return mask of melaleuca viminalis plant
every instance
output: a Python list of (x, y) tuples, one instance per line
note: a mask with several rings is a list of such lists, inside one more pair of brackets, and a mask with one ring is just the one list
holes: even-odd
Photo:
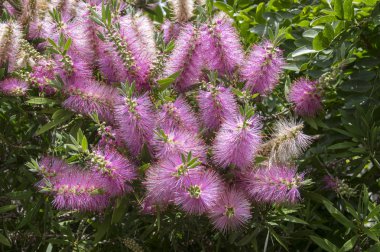
[[(5, 79), (0, 82), (0, 90), (3, 95), (32, 100), (43, 107), (46, 101), (54, 101), (54, 106), (60, 106), (49, 125), (40, 127), (38, 135), (55, 126), (54, 119), (67, 125), (59, 129), (67, 142), (57, 144), (53, 139), (51, 150), (27, 165), (42, 178), (35, 188), (50, 196), (56, 209), (86, 212), (101, 212), (112, 206), (115, 199), (133, 191), (136, 196), (141, 215), (155, 214), (167, 211), (182, 211), (190, 215), (203, 215), (208, 217), (216, 229), (225, 232), (243, 228), (255, 213), (251, 206), (264, 205), (293, 205), (301, 200), (300, 188), (311, 183), (306, 174), (297, 170), (297, 160), (315, 139), (303, 133), (302, 117), (311, 117), (321, 112), (323, 91), (317, 81), (303, 77), (295, 80), (287, 97), (289, 102), (283, 105), (291, 110), (281, 116), (263, 113), (257, 105), (269, 98), (281, 82), (286, 62), (280, 45), (285, 36), (281, 28), (271, 32), (271, 36), (254, 45), (244, 48), (231, 18), (220, 12), (212, 11), (207, 18), (193, 19), (194, 2), (190, 1), (169, 1), (174, 15), (161, 25), (155, 23), (147, 16), (126, 3), (90, 1), (65, 1), (61, 3), (37, 1), (35, 5), (16, 6), (4, 4), (10, 19), (0, 24), (0, 62), (7, 72)], [(69, 134), (70, 120), (73, 116), (94, 121), (92, 129), (97, 135), (91, 144), (80, 129), (75, 137)]]

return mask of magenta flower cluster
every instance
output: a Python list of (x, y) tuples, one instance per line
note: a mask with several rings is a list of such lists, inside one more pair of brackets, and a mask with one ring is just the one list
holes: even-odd
[[(301, 198), (299, 189), (304, 181), (304, 174), (298, 174), (293, 159), (305, 149), (310, 141), (300, 146), (302, 124), (284, 123), (269, 140), (263, 132), (264, 118), (256, 113), (246, 113), (238, 108), (245, 103), (235, 95), (236, 83), (241, 81), (245, 95), (256, 93), (268, 97), (280, 82), (285, 61), (278, 46), (267, 40), (253, 46), (246, 56), (232, 19), (223, 14), (218, 14), (208, 23), (197, 25), (190, 22), (174, 23), (168, 20), (161, 26), (165, 45), (174, 40), (174, 48), (169, 55), (161, 55), (156, 46), (155, 27), (150, 19), (141, 13), (126, 12), (123, 3), (113, 11), (112, 23), (97, 18), (102, 15), (101, 1), (88, 1), (60, 6), (60, 13), (35, 16), (29, 23), (28, 33), (23, 35), (19, 24), (0, 24), (0, 28), (11, 30), (13, 35), (7, 37), (0, 31), (0, 43), (9, 46), (14, 55), (0, 51), (1, 61), (12, 63), (9, 72), (24, 70), (23, 79), (8, 78), (0, 82), (0, 92), (6, 95), (19, 96), (28, 95), (28, 90), (38, 90), (40, 95), (59, 100), (63, 108), (88, 117), (97, 114), (100, 121), (107, 125), (100, 135), (100, 141), (81, 154), (83, 161), (79, 164), (69, 164), (62, 159), (49, 156), (43, 157), (39, 163), (39, 170), (43, 179), (36, 185), (41, 191), (49, 193), (53, 198), (53, 205), (59, 210), (100, 211), (113, 204), (113, 199), (133, 190), (133, 181), (139, 179), (143, 181), (144, 193), (140, 212), (147, 214), (157, 213), (173, 206), (191, 215), (207, 215), (217, 230), (227, 232), (240, 228), (252, 218), (252, 204), (296, 204)], [(314, 82), (301, 78), (294, 85), (289, 96), (295, 107), (295, 112), (302, 116), (314, 116), (321, 108), (321, 97)], [(14, 58), (25, 49), (19, 43), (28, 43), (27, 39), (37, 39), (41, 42), (29, 57), (35, 61), (24, 63), (31, 67), (25, 68)], [(142, 165), (142, 156), (149, 156), (150, 164), (144, 175), (138, 176), (136, 167)], [(258, 168), (255, 160), (259, 154), (267, 158)], [(172, 87), (162, 91), (162, 82), (171, 82)], [(210, 79), (211, 74), (216, 74), (220, 79)], [(39, 52), (49, 51), (46, 55)]]

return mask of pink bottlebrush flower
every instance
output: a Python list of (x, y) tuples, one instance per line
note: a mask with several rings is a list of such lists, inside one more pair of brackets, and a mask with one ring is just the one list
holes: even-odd
[(248, 201), (245, 197), (243, 193), (232, 188), (233, 189), (228, 189), (221, 193), (215, 205), (210, 210), (209, 216), (215, 228), (223, 232), (233, 231), (238, 229), (242, 226), (251, 218), (250, 205)]
[(339, 179), (330, 175), (325, 175), (322, 179), (322, 181), (324, 184), (323, 188), (325, 189), (334, 190), (332, 191), (337, 191), (339, 186)]
[(198, 101), (201, 119), (203, 124), (208, 131), (218, 130), (221, 124), (228, 118), (235, 118), (238, 114), (237, 103), (234, 96), (229, 88), (221, 87), (222, 86), (216, 87), (209, 85), (207, 91), (200, 90), (198, 96)]
[[(131, 68), (127, 70), (129, 74), (128, 78), (129, 82), (135, 81), (138, 90), (149, 90), (149, 75), (155, 56), (155, 43), (151, 40), (153, 40), (153, 34), (152, 36), (153, 28), (151, 22), (146, 18), (141, 15), (139, 19), (135, 17), (130, 15), (126, 15), (121, 18), (120, 23), (120, 34), (121, 38), (125, 40), (127, 49), (130, 53), (133, 59)], [(152, 46), (154, 48), (147, 48)], [(140, 26), (146, 26), (145, 28)]]
[(199, 125), (197, 119), (190, 106), (188, 105), (183, 97), (178, 97), (175, 102), (169, 102), (163, 105), (161, 110), (158, 116), (158, 125), (162, 128), (166, 128), (187, 130), (191, 132), (197, 133), (199, 129)]
[(105, 184), (104, 180), (90, 172), (80, 171), (80, 167), (74, 167), (73, 171), (60, 174), (57, 179), (52, 182), (52, 190), (54, 197), (53, 204), (57, 209), (64, 210), (90, 211), (93, 212), (102, 210), (108, 206), (110, 196), (105, 191)]
[(101, 127), (99, 131), (98, 129), (98, 135), (101, 137), (98, 143), (98, 146), (105, 148), (108, 147), (116, 147), (116, 148), (120, 147), (120, 148), (124, 147), (123, 141), (121, 139), (120, 135), (116, 129), (114, 129), (110, 126), (106, 126), (103, 130)]
[(155, 40), (155, 30), (153, 22), (147, 16), (140, 12), (135, 16), (135, 18), (133, 23), (139, 41), (141, 45), (141, 50), (143, 50), (139, 53), (143, 55), (141, 56), (149, 59), (149, 61), (150, 69), (153, 65), (153, 63), (156, 59), (157, 54), (157, 50)]
[(291, 88), (289, 95), (289, 99), (295, 106), (295, 112), (299, 115), (303, 116), (312, 117), (322, 110), (322, 107), (320, 91), (318, 88), (318, 83), (315, 81), (311, 81), (305, 78), (301, 78), (294, 82)]
[(204, 142), (196, 136), (192, 132), (181, 130), (163, 129), (159, 129), (153, 139), (152, 144), (156, 158), (161, 159), (165, 159), (169, 157), (174, 155), (187, 154), (191, 151), (193, 156), (199, 158), (202, 162), (206, 162), (206, 148)]
[(185, 211), (191, 214), (201, 214), (212, 209), (216, 202), (220, 194), (223, 187), (221, 180), (215, 171), (202, 171), (201, 172), (195, 173), (185, 179), (184, 183), (182, 187), (176, 194), (175, 199), (175, 203), (179, 206)]
[(154, 110), (153, 105), (149, 98), (150, 97), (146, 94), (139, 97), (123, 97), (119, 103), (115, 106), (115, 118), (118, 126), (120, 135), (131, 153), (136, 156), (140, 153), (144, 145), (150, 143), (153, 137), (153, 132), (156, 123)]
[(171, 40), (175, 41), (178, 37), (181, 30), (181, 25), (178, 23), (173, 22), (169, 20), (165, 20), (165, 22), (163, 23), (161, 28), (163, 32), (163, 39), (165, 44), (168, 44)]
[(40, 170), (39, 169), (40, 173), (46, 177), (53, 177), (60, 173), (64, 172), (70, 169), (69, 165), (63, 160), (59, 158), (51, 156), (45, 156), (38, 162)]
[(63, 103), (63, 107), (78, 113), (89, 116), (93, 113), (97, 113), (100, 119), (109, 122), (113, 122), (113, 114), (112, 112), (115, 100), (117, 99), (117, 90), (109, 86), (103, 85), (100, 83), (93, 80), (82, 80), (84, 81), (79, 81), (70, 87), (65, 90), (69, 96)]
[(21, 44), (21, 40), (23, 37), (21, 24), (20, 26), (17, 22), (12, 22), (6, 23), (0, 23), (0, 65), (5, 64), (3, 63), (8, 62), (8, 72), (12, 72), (18, 68), (19, 55)]
[(251, 165), (255, 155), (258, 150), (261, 143), (261, 137), (260, 132), (261, 124), (259, 119), (255, 116), (247, 119), (240, 115), (234, 118), (228, 118), (222, 125), (214, 140), (213, 151), (214, 155), (213, 158), (214, 162), (224, 168), (225, 168), (229, 165), (234, 165), (241, 169)]
[(9, 15), (14, 16), (16, 16), (18, 13), (18, 11), (9, 3), (5, 1), (4, 3), (3, 1), (3, 6), (6, 11), (7, 11)]
[(147, 196), (155, 201), (169, 203), (174, 201), (175, 194), (182, 186), (185, 180), (192, 174), (200, 171), (203, 167), (199, 165), (199, 162), (195, 160), (192, 160), (192, 163), (184, 162), (183, 161), (180, 155), (175, 155), (160, 161), (152, 167), (147, 171), (146, 180), (144, 183), (148, 192)]
[(9, 78), (0, 82), (0, 92), (8, 96), (24, 96), (26, 93), (28, 89), (28, 84), (24, 81), (19, 80), (15, 78)]
[(39, 61), (38, 61), (36, 65), (33, 66), (32, 71), (30, 74), (30, 77), (33, 83), (33, 84), (37, 85), (40, 91), (40, 92), (44, 92), (48, 95), (52, 95), (55, 94), (56, 90), (55, 88), (51, 86), (49, 82), (53, 80), (55, 78), (54, 73), (54, 64), (53, 62), (48, 60), (43, 59)]
[(67, 87), (81, 81), (84, 79), (92, 79), (92, 70), (89, 64), (85, 61), (73, 53), (69, 51), (63, 58), (62, 55), (55, 54), (53, 58), (54, 60), (54, 70), (55, 74), (59, 75)]
[(63, 160), (59, 158), (50, 156), (44, 156), (38, 163), (39, 168), (39, 172), (43, 177), (43, 179), (36, 183), (36, 187), (37, 187), (41, 190), (48, 187), (53, 182), (63, 173), (71, 171), (71, 166), (70, 166)]
[(269, 167), (264, 167), (250, 172), (247, 176), (246, 189), (249, 195), (255, 200), (259, 202), (272, 203), (296, 203), (300, 198), (299, 188), (303, 182), (304, 174), (297, 174), (296, 167), (274, 166)]
[(236, 31), (233, 26), (233, 22), (226, 14), (222, 14), (215, 17), (213, 23), (214, 23), (211, 27), (204, 25), (201, 29), (201, 37), (205, 60), (208, 68), (211, 70), (216, 70), (220, 75), (231, 74), (242, 64), (244, 57), (243, 49)]
[(98, 147), (96, 151), (93, 152), (91, 162), (91, 170), (108, 180), (111, 187), (107, 189), (108, 193), (113, 196), (122, 194), (130, 189), (130, 185), (125, 184), (128, 182), (129, 183), (136, 178), (136, 173), (134, 165), (125, 157), (116, 150), (111, 147), (101, 148)]
[(259, 45), (254, 45), (247, 59), (247, 61), (242, 67), (241, 72), (243, 79), (247, 81), (245, 87), (245, 89), (262, 94), (267, 94), (274, 89), (274, 87), (278, 84), (280, 76), (282, 72), (282, 67), (285, 63), (280, 49), (274, 47), (271, 43), (267, 41)]
[(117, 50), (112, 46), (111, 42), (105, 41), (99, 41), (98, 48), (98, 52), (99, 54), (97, 60), (98, 60), (99, 68), (101, 72), (108, 82), (112, 83), (113, 82), (125, 82), (128, 78), (128, 73), (125, 69), (123, 61), (118, 54)]
[(177, 72), (181, 72), (180, 73), (175, 82), (175, 87), (178, 91), (183, 92), (188, 90), (195, 84), (199, 81), (202, 75), (202, 68), (204, 64), (203, 59), (203, 54), (201, 44), (199, 37), (198, 30), (191, 24), (185, 25), (180, 33), (178, 38), (175, 43), (175, 47), (173, 51), (168, 60), (164, 76), (169, 76)]

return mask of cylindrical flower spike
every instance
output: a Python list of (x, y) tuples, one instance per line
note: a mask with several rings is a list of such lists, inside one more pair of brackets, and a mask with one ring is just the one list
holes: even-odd
[(63, 173), (58, 176), (56, 180), (53, 181), (51, 190), (54, 196), (53, 205), (58, 209), (63, 210), (92, 211), (90, 212), (100, 211), (107, 207), (109, 203), (109, 195), (105, 191), (105, 183), (103, 179), (98, 177), (90, 172), (80, 171), (80, 167), (74, 167), (72, 172)]
[(213, 25), (209, 27), (205, 24), (201, 29), (201, 38), (203, 50), (207, 67), (211, 70), (215, 70), (221, 75), (227, 74), (231, 75), (243, 63), (244, 57), (243, 49), (235, 29), (232, 24), (232, 20), (224, 14), (222, 14), (215, 17), (213, 21)]
[(295, 106), (295, 111), (298, 115), (303, 116), (312, 117), (322, 110), (321, 96), (318, 87), (318, 83), (315, 81), (311, 81), (305, 78), (301, 78), (294, 82), (291, 88), (289, 95), (289, 99)]
[(6, 62), (8, 62), (8, 72), (11, 72), (17, 69), (19, 57), (18, 59), (21, 43), (21, 40), (23, 36), (22, 31), (22, 27), (18, 23), (14, 22), (10, 22), (8, 23), (1, 23), (0, 26), (0, 65), (2, 65)]
[(127, 146), (132, 155), (138, 156), (141, 151), (144, 145), (150, 143), (153, 137), (153, 131), (155, 127), (156, 121), (153, 106), (147, 94), (137, 97), (123, 97), (119, 103), (115, 107), (115, 117), (119, 130), (120, 135)]
[(218, 175), (213, 171), (200, 171), (200, 172), (192, 174), (187, 178), (186, 178), (182, 187), (175, 195), (175, 203), (179, 206), (185, 211), (191, 214), (201, 214), (212, 209), (220, 195), (223, 185)]
[(261, 137), (260, 133), (261, 125), (260, 120), (255, 116), (247, 118), (239, 115), (239, 116), (232, 118), (228, 118), (222, 125), (214, 140), (213, 149), (213, 158), (214, 162), (224, 168), (230, 165), (233, 165), (239, 168), (245, 168), (251, 165), (258, 150), (261, 143)]
[(180, 71), (180, 75), (177, 78), (174, 84), (176, 89), (181, 92), (187, 91), (195, 84), (200, 80), (202, 73), (202, 68), (204, 64), (202, 48), (198, 30), (191, 24), (186, 24), (183, 28), (178, 38), (175, 43), (175, 47), (173, 51), (168, 60), (164, 76), (169, 76), (174, 74)]
[(162, 128), (171, 129), (176, 130), (174, 129), (185, 130), (195, 133), (199, 132), (199, 127), (197, 119), (194, 113), (183, 97), (180, 96), (175, 102), (168, 102), (163, 105), (158, 117), (158, 126)]
[(107, 148), (99, 148), (91, 154), (91, 170), (103, 177), (109, 181), (110, 188), (107, 188), (107, 192), (112, 196), (123, 195), (121, 194), (129, 190), (130, 186), (125, 183), (130, 183), (136, 176), (135, 168), (133, 164), (126, 158), (114, 149), (105, 147)]
[(192, 0), (170, 0), (171, 5), (172, 4), (175, 17), (178, 22), (186, 22), (192, 17), (194, 8), (194, 1)]
[(102, 84), (92, 80), (82, 80), (84, 81), (79, 81), (67, 89), (66, 92), (70, 95), (63, 103), (63, 107), (78, 113), (89, 116), (93, 113), (97, 113), (100, 119), (109, 122), (113, 122), (114, 117), (112, 112), (115, 101), (117, 98), (117, 90), (111, 87)]
[(173, 202), (176, 193), (183, 185), (185, 180), (192, 174), (198, 172), (203, 169), (203, 168), (197, 158), (192, 158), (190, 152), (187, 156), (183, 155), (175, 155), (168, 158), (160, 161), (155, 165), (149, 169), (147, 173), (146, 180), (144, 183), (147, 189), (148, 193), (148, 197), (155, 201), (162, 202)]
[(193, 157), (199, 158), (202, 162), (206, 162), (206, 149), (205, 145), (202, 140), (196, 136), (191, 132), (182, 130), (164, 129), (166, 128), (157, 130), (152, 142), (152, 146), (154, 150), (156, 158), (161, 159), (165, 159), (169, 157), (174, 155), (187, 154), (192, 152)]
[(200, 117), (205, 128), (209, 131), (218, 130), (224, 121), (229, 118), (235, 118), (239, 114), (238, 110), (237, 103), (230, 89), (230, 88), (221, 87), (221, 86), (216, 87), (209, 84), (207, 91), (200, 90), (198, 96), (198, 101), (200, 113)]
[(242, 192), (238, 191), (234, 188), (230, 188), (221, 193), (216, 203), (210, 211), (209, 216), (215, 228), (225, 233), (229, 231), (233, 231), (238, 229), (242, 227), (251, 217), (250, 204)]
[(262, 94), (267, 94), (274, 89), (274, 87), (278, 84), (280, 76), (282, 72), (282, 67), (285, 63), (282, 55), (282, 51), (274, 46), (269, 42), (265, 42), (260, 45), (254, 45), (247, 59), (247, 62), (243, 66), (241, 70), (242, 78), (247, 81), (244, 88), (252, 92), (256, 92)]
[(171, 22), (170, 20), (166, 20), (161, 27), (163, 32), (163, 39), (165, 44), (168, 44), (171, 40), (175, 41), (178, 37), (181, 29), (181, 25), (180, 24), (175, 22)]
[(304, 174), (297, 174), (295, 167), (275, 166), (267, 167), (260, 168), (256, 170), (251, 171), (247, 176), (246, 187), (247, 192), (252, 198), (258, 202), (273, 203), (296, 203), (300, 198), (299, 188), (303, 182)]
[(280, 163), (284, 164), (291, 160), (300, 156), (307, 148), (312, 142), (312, 137), (304, 134), (302, 130), (304, 125), (293, 120), (286, 120), (280, 119), (274, 126), (274, 132), (271, 140), (262, 146), (263, 150), (265, 156), (269, 151), (269, 159), (270, 163)]
[(0, 82), (0, 93), (2, 93), (8, 96), (24, 96), (26, 93), (28, 89), (28, 84), (24, 81), (19, 80), (14, 78), (9, 78)]

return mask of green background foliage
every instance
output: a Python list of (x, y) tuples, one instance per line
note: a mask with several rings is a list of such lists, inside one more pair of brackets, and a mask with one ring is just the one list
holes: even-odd
[[(380, 191), (380, 4), (375, 0), (326, 0), (322, 1), (300, 0), (272, 0), (268, 1), (230, 0), (226, 1), (207, 1), (206, 6), (196, 8), (195, 22), (205, 20), (210, 13), (222, 10), (233, 19), (246, 49), (264, 39), (273, 37), (276, 31), (283, 31), (286, 39), (280, 46), (287, 60), (286, 71), (273, 95), (263, 99), (259, 107), (268, 114), (292, 115), (289, 103), (284, 103), (292, 80), (305, 75), (312, 79), (319, 79), (324, 88), (324, 112), (316, 118), (305, 118), (307, 134), (319, 137), (299, 162), (300, 168), (315, 183), (302, 192), (303, 201), (295, 206), (256, 206), (253, 210), (253, 219), (244, 230), (225, 235), (214, 231), (205, 217), (188, 216), (174, 209), (158, 215), (140, 216), (138, 203), (142, 195), (128, 195), (116, 200), (115, 208), (110, 208), (103, 214), (94, 215), (56, 211), (47, 196), (36, 192), (34, 185), (39, 179), (33, 172), (33, 161), (48, 151), (70, 156), (72, 160), (96, 140), (97, 122), (64, 110), (59, 105), (59, 101), (41, 97), (13, 98), (0, 96), (0, 250), (8, 251), (125, 251), (125, 240), (132, 239), (147, 251), (321, 251), (380, 251)], [(148, 13), (158, 24), (172, 14), (163, 3), (141, 1), (134, 4)], [(323, 189), (322, 178), (328, 174), (338, 177), (343, 182), (338, 193)], [(164, 87), (173, 80), (167, 79), (159, 82)], [(0, 79), (5, 78), (3, 69), (0, 73)], [(3, 11), (2, 20), (8, 16)], [(141, 166), (141, 172), (148, 167)]]

